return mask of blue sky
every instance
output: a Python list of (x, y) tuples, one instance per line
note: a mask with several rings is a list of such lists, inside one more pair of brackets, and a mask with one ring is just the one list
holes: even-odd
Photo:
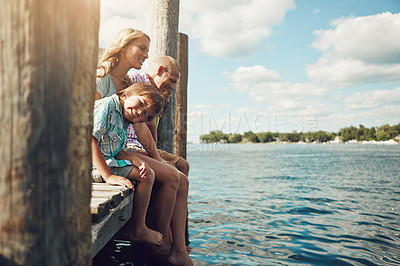
[[(336, 132), (343, 127), (363, 125), (368, 127), (400, 123), (400, 0), (207, 0), (181, 0), (179, 30), (189, 36), (188, 119), (188, 141), (198, 141), (199, 136), (213, 130), (221, 130), (226, 133), (242, 133), (246, 131), (301, 132), (322, 130)], [(138, 0), (102, 0), (99, 45), (104, 48), (119, 30), (126, 27), (136, 28), (150, 34), (150, 1)]]

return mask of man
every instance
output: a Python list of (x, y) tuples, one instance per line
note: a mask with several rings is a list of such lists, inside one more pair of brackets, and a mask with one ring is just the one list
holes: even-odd
[[(168, 56), (161, 56), (150, 64), (148, 71), (140, 73), (134, 72), (130, 72), (128, 75), (134, 83), (149, 83), (156, 87), (166, 102), (169, 102), (177, 82), (180, 76), (180, 68), (176, 60)], [(157, 149), (159, 156), (164, 160), (175, 166), (176, 168), (187, 176), (189, 172), (189, 165), (187, 161), (181, 157), (174, 155), (162, 150)], [(146, 124), (153, 138), (155, 143), (157, 143), (157, 127), (162, 114), (147, 122)], [(128, 132), (128, 142), (135, 142), (135, 136), (131, 136)]]
[[(175, 166), (180, 174), (179, 188), (178, 195), (176, 200), (177, 204), (174, 212), (176, 227), (171, 222), (171, 230), (175, 227), (175, 231), (184, 229), (187, 224), (187, 204), (188, 182), (189, 164), (185, 159), (156, 148), (157, 138), (157, 127), (162, 114), (145, 123), (139, 123), (135, 124), (134, 129), (128, 126), (127, 135), (128, 139), (127, 141), (130, 148), (135, 150), (139, 153), (144, 153), (155, 160), (164, 161)], [(176, 60), (168, 56), (161, 56), (150, 64), (147, 72), (137, 73), (139, 72), (130, 72), (128, 74), (133, 83), (150, 83), (156, 88), (163, 97), (165, 102), (169, 102), (176, 84), (180, 76), (180, 68)], [(187, 245), (186, 250), (189, 255), (192, 248)], [(155, 168), (161, 173), (165, 172), (154, 165)], [(182, 233), (176, 233), (180, 236)], [(141, 141), (138, 141), (138, 136)], [(145, 159), (146, 156), (141, 158)]]

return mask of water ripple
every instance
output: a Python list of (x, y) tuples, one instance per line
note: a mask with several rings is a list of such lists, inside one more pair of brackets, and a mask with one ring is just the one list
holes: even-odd
[[(189, 225), (191, 244), (194, 248), (191, 255), (196, 265), (373, 265), (400, 265), (400, 214), (398, 206), (400, 191), (400, 176), (397, 168), (400, 163), (400, 147), (379, 147), (359, 145), (229, 145), (227, 150), (214, 153), (194, 152), (188, 154), (188, 159), (191, 165), (189, 204)], [(247, 163), (238, 163), (245, 158)]]

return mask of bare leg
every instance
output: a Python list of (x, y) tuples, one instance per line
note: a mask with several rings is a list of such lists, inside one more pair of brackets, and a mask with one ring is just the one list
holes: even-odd
[(129, 173), (128, 178), (134, 179), (139, 181), (139, 182), (135, 190), (133, 205), (132, 216), (130, 220), (131, 225), (130, 227), (129, 236), (130, 240), (135, 241), (143, 241), (152, 244), (161, 245), (163, 238), (162, 234), (156, 231), (152, 230), (146, 226), (145, 219), (150, 199), (150, 197), (153, 185), (155, 179), (155, 175), (153, 170), (149, 169), (148, 173), (145, 178), (140, 178), (139, 171), (137, 168), (133, 168), (131, 172)]
[(164, 237), (163, 246), (166, 245), (166, 246), (170, 245), (171, 241), (170, 237), (171, 233), (170, 228), (171, 220), (174, 210), (176, 202), (180, 179), (179, 171), (173, 167), (167, 164), (154, 159), (144, 155), (138, 154), (134, 154), (138, 157), (146, 162), (155, 172), (156, 180), (160, 185), (156, 195), (155, 196), (155, 204), (157, 212), (156, 215), (156, 228), (162, 233)]
[(185, 159), (181, 158), (175, 163), (176, 168), (188, 177), (189, 175), (189, 164)]
[(185, 242), (185, 230), (187, 214), (187, 202), (189, 183), (187, 176), (172, 166), (149, 157), (137, 154), (138, 157), (146, 162), (154, 171), (156, 175), (156, 181), (160, 184), (160, 188), (157, 193), (155, 202), (157, 211), (157, 221), (156, 228), (164, 235), (163, 246), (158, 249), (158, 252), (168, 255), (168, 260), (171, 264), (180, 265), (194, 265), (189, 257)]
[[(158, 150), (161, 157), (162, 158), (167, 161), (174, 165), (175, 167), (176, 168), (187, 177), (188, 177), (190, 167), (188, 162), (183, 158), (167, 152), (162, 150)], [(186, 249), (188, 254), (190, 254), (192, 250), (193, 249), (189, 246), (187, 246)], [(169, 251), (164, 253), (168, 253), (169, 255)], [(171, 238), (172, 240), (172, 235)]]
[(187, 248), (185, 242), (185, 230), (187, 215), (187, 201), (189, 185), (189, 181), (186, 175), (180, 172), (180, 184), (177, 196), (176, 203), (174, 211), (171, 222), (171, 228), (173, 241), (171, 251), (168, 260), (171, 264), (178, 265), (194, 265), (189, 256)]

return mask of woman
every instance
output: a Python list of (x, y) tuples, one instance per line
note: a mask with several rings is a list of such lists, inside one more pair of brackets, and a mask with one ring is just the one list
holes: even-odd
[(149, 36), (139, 30), (131, 29), (122, 29), (113, 41), (104, 52), (98, 66), (97, 73), (97, 77), (96, 81), (97, 85), (96, 100), (109, 96), (131, 85), (132, 83), (127, 75), (128, 71), (132, 68), (140, 70), (144, 62), (148, 57), (150, 42)]

